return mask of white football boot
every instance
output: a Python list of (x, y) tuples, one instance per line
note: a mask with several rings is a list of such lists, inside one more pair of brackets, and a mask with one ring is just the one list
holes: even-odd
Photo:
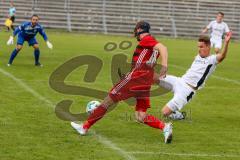
[(172, 123), (165, 123), (165, 127), (163, 128), (164, 140), (165, 143), (171, 143), (172, 139), (172, 133), (173, 131), (172, 130), (173, 126), (172, 128)]
[(83, 136), (86, 135), (87, 131), (88, 130), (83, 128), (83, 124), (78, 124), (74, 122), (71, 122), (71, 126), (81, 135)]
[(173, 112), (173, 113), (169, 115), (169, 119), (170, 118), (174, 120), (182, 120), (186, 118), (186, 112), (182, 112), (177, 111)]

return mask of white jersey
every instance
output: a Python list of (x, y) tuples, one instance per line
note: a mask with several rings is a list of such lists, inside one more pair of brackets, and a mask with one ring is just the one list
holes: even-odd
[(187, 71), (182, 77), (183, 81), (188, 84), (189, 84), (194, 87), (198, 89), (202, 88), (204, 85), (206, 80), (214, 71), (216, 67), (218, 62), (217, 59), (216, 55), (213, 55), (203, 58), (199, 55), (197, 55), (191, 66)]
[(211, 21), (207, 27), (207, 29), (211, 29), (211, 38), (218, 40), (222, 40), (222, 38), (223, 34), (230, 31), (228, 25), (224, 22), (219, 23), (215, 20), (213, 21)]

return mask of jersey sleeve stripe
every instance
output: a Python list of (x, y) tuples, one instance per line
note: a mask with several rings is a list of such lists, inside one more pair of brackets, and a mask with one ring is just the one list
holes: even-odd
[(146, 54), (148, 50), (149, 49), (144, 49), (141, 53), (141, 55), (138, 60), (136, 66), (126, 77), (123, 81), (119, 83), (111, 93), (115, 94), (118, 90), (120, 90), (123, 86), (127, 84), (127, 83), (131, 78), (132, 73), (136, 70), (134, 69), (136, 69), (141, 65), (142, 61)]

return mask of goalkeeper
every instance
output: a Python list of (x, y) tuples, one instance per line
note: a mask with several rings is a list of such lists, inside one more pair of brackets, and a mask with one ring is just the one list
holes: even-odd
[(38, 15), (33, 15), (30, 22), (24, 22), (23, 24), (16, 28), (14, 32), (13, 31), (13, 36), (10, 36), (9, 41), (8, 39), (7, 45), (12, 45), (14, 42), (14, 38), (17, 34), (18, 35), (17, 44), (16, 48), (15, 48), (10, 57), (8, 64), (8, 66), (11, 66), (13, 62), (14, 59), (22, 48), (25, 41), (27, 41), (29, 45), (29, 46), (33, 46), (34, 50), (35, 64), (35, 66), (42, 66), (40, 62), (39, 63), (40, 52), (38, 43), (36, 39), (37, 32), (38, 34), (39, 32), (44, 39), (47, 44), (48, 48), (52, 49), (53, 48), (52, 44), (48, 41), (48, 38), (41, 25), (38, 23), (39, 19)]

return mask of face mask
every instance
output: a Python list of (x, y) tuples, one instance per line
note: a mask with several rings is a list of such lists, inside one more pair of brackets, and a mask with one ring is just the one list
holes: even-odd
[(150, 33), (146, 31), (137, 32), (135, 28), (134, 36), (136, 37), (137, 41), (138, 41), (142, 40), (140, 39), (140, 35), (143, 33)]
[(134, 37), (136, 37), (137, 41), (140, 41), (140, 34), (138, 34)]

